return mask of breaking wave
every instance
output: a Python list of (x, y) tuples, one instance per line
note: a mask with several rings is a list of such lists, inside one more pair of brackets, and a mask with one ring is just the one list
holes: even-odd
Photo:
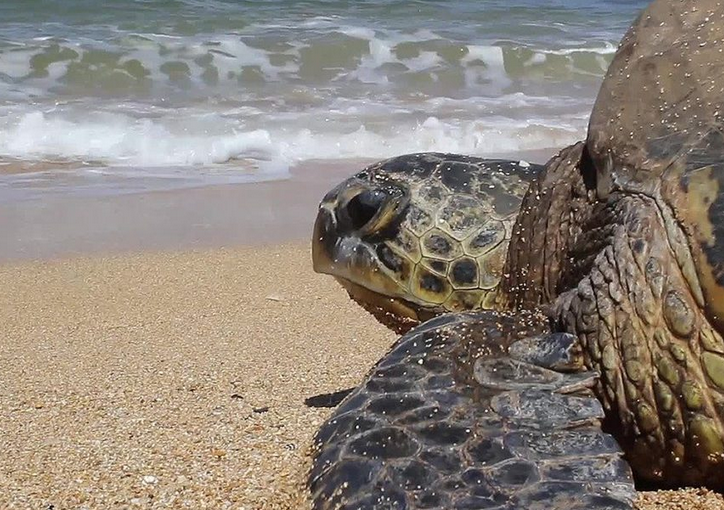
[[(0, 7), (0, 160), (31, 162), (27, 167), (76, 176), (73, 186), (88, 176), (158, 177), (169, 181), (234, 182), (284, 177), (292, 164), (311, 159), (380, 158), (415, 151), (434, 150), (486, 155), (562, 146), (582, 137), (595, 94), (620, 37), (642, 1), (580, 0), (571, 3), (512, 0), (401, 2), (377, 0), (355, 4), (339, 0), (236, 2), (225, 0), (122, 0), (112, 3), (67, 0), (61, 4), (7, 0)], [(0, 187), (11, 188), (34, 179), (25, 173), (0, 171)], [(40, 16), (53, 23), (37, 23)]]

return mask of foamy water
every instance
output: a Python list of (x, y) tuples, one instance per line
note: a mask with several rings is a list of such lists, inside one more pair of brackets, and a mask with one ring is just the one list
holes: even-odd
[(598, 86), (622, 33), (645, 2), (500, 0), (441, 2), (396, 2), (377, 0), (352, 4), (340, 1), (292, 2), (249, 2), (182, 0), (92, 2), (88, 0), (69, 0), (61, 5), (51, 0), (4, 0), (0, 12), (0, 159), (28, 162), (63, 161), (55, 168), (0, 175), (0, 199), (28, 196), (27, 189), (93, 193), (283, 178), (291, 166), (309, 159), (381, 158), (408, 152), (432, 150), (484, 155), (562, 146), (582, 137)]

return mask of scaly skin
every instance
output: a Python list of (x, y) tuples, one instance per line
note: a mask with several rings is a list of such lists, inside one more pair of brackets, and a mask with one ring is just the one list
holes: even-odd
[(705, 485), (719, 489), (724, 487), (723, 472), (722, 415), (724, 400), (721, 390), (714, 383), (724, 363), (724, 343), (694, 299), (677, 263), (659, 210), (652, 199), (638, 195), (618, 196), (615, 192), (602, 214), (608, 217), (608, 243), (596, 256), (590, 270), (571, 291), (562, 295), (555, 303), (555, 312), (565, 330), (578, 335), (587, 355), (587, 365), (601, 373), (599, 394), (624, 450), (630, 452), (629, 459), (635, 473), (642, 479), (669, 485)]
[(593, 205), (595, 198), (587, 188), (579, 167), (585, 147), (582, 142), (563, 150), (551, 159), (537, 180), (532, 183), (523, 201), (519, 215), (514, 226), (504, 272), (506, 276), (501, 283), (501, 290), (497, 304), (497, 308), (529, 309), (550, 303), (560, 292), (563, 276), (574, 278), (580, 260), (571, 258), (568, 252), (573, 241), (586, 234), (582, 228), (586, 218), (593, 214)]
[[(629, 510), (635, 493), (628, 465), (621, 457), (620, 447), (599, 425), (604, 411), (589, 389), (595, 380), (595, 373), (574, 371), (580, 367), (579, 352), (560, 336), (541, 341), (532, 336), (547, 331), (545, 318), (536, 314), (488, 312), (449, 314), (432, 320), (406, 334), (371, 371), (365, 382), (351, 393), (319, 431), (315, 439), (319, 450), (308, 478), (315, 510), (348, 509), (396, 509), (579, 510)], [(507, 354), (509, 343), (511, 352), (524, 354), (525, 360)]]
[[(705, 485), (721, 490), (724, 486), (724, 342), (724, 150), (724, 126), (721, 115), (724, 110), (724, 6), (713, 0), (690, 2), (655, 2), (637, 21), (624, 38), (604, 82), (591, 118), (588, 141), (565, 150), (551, 161), (525, 197), (512, 239), (505, 270), (511, 277), (503, 282), (504, 304), (520, 309), (549, 304), (559, 328), (578, 335), (586, 351), (587, 365), (603, 374), (597, 393), (639, 479), (667, 485)], [(642, 91), (646, 93), (646, 101), (637, 100)]]
[[(602, 374), (596, 393), (605, 406), (609, 426), (621, 443), (638, 479), (665, 485), (704, 485), (722, 488), (722, 412), (724, 405), (721, 383), (724, 375), (724, 342), (695, 297), (678, 261), (686, 247), (684, 232), (650, 196), (615, 191), (602, 201), (585, 184), (586, 165), (576, 163), (581, 144), (563, 151), (549, 165), (524, 200), (510, 245), (510, 278), (504, 281), (505, 295), (509, 296), (508, 306), (521, 309), (546, 303), (558, 329), (578, 335), (583, 345), (587, 366)], [(546, 265), (532, 265), (529, 261), (545, 252)], [(545, 221), (546, 228), (535, 227)]]

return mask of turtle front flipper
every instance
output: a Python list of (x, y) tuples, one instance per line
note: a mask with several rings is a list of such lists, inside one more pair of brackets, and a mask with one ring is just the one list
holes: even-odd
[(576, 340), (566, 335), (545, 335), (546, 320), (537, 315), (485, 312), (473, 314), (446, 315), (430, 321), (403, 336), (371, 372), (361, 387), (348, 396), (316, 435), (316, 456), (308, 479), (315, 509), (459, 508), (474, 509), (631, 509), (634, 489), (631, 473), (614, 438), (601, 430), (602, 407), (590, 391), (596, 374), (574, 371), (582, 367)]

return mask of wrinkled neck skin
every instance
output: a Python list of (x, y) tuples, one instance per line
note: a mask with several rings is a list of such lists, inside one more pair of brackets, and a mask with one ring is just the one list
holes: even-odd
[[(601, 193), (601, 184), (587, 178), (586, 157), (581, 144), (566, 149), (549, 164), (543, 177), (528, 192), (511, 242), (507, 306), (518, 309), (544, 306), (555, 328), (577, 335), (583, 345), (587, 366), (600, 374), (597, 392), (604, 405), (611, 430), (622, 445), (638, 480), (659, 486), (702, 485), (721, 490), (724, 486), (724, 341), (707, 316), (687, 238), (673, 212), (655, 189), (624, 191), (611, 185)], [(575, 163), (578, 155), (584, 155), (581, 165)]]
[(570, 247), (585, 235), (584, 225), (593, 214), (593, 205), (596, 201), (595, 192), (589, 189), (580, 169), (584, 145), (580, 142), (563, 150), (550, 160), (537, 180), (532, 183), (523, 201), (512, 235), (501, 290), (498, 299), (499, 307), (519, 310), (536, 308), (550, 304), (566, 284), (567, 277), (574, 275), (578, 266), (588, 264), (589, 260), (572, 260), (569, 255)]

